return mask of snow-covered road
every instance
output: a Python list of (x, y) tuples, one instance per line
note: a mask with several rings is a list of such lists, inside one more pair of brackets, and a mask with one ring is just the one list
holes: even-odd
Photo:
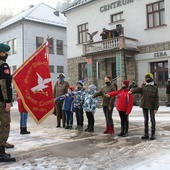
[[(0, 170), (48, 170), (114, 170), (143, 170), (147, 169), (154, 170), (170, 170), (170, 164), (170, 108), (161, 106), (156, 116), (157, 124), (156, 140), (152, 141), (148, 140), (143, 142), (140, 138), (143, 133), (143, 119), (141, 109), (138, 107), (134, 107), (130, 117), (130, 121), (129, 136), (126, 138), (116, 136), (120, 129), (120, 120), (116, 109), (113, 114), (116, 132), (115, 136), (106, 135), (102, 134), (105, 124), (104, 116), (101, 109), (97, 109), (95, 116), (96, 121), (95, 124), (95, 133), (79, 132), (75, 130), (66, 130), (62, 128), (56, 128), (56, 118), (54, 115), (50, 115), (46, 120), (39, 125), (36, 124), (30, 116), (28, 120), (28, 129), (32, 133), (29, 135), (19, 135), (19, 115), (15, 103), (11, 113), (12, 120), (11, 125), (11, 133), (8, 141), (13, 144), (15, 144), (15, 148), (6, 150), (13, 156), (17, 158), (17, 162), (13, 163), (0, 163)], [(86, 117), (85, 119), (85, 125), (86, 123)]]

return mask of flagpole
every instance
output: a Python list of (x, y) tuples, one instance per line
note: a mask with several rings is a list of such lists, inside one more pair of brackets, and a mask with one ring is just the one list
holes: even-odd
[(50, 40), (53, 40), (53, 37), (50, 38), (48, 34), (46, 40), (47, 41), (46, 44), (46, 48), (47, 46), (46, 50), (47, 54), (46, 52), (48, 63), (49, 65), (49, 57), (50, 49), (49, 51), (50, 44)]

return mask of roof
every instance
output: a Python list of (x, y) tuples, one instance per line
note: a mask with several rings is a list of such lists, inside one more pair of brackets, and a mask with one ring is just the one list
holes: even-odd
[(96, 0), (78, 0), (78, 1), (74, 3), (63, 11), (63, 13), (67, 12), (68, 11), (81, 6), (94, 1)]
[(23, 12), (18, 15), (17, 15), (10, 19), (0, 25), (0, 29), (2, 29), (15, 23), (22, 20), (26, 20), (38, 22), (46, 24), (49, 24), (57, 26), (66, 27), (66, 18), (63, 13), (59, 13), (59, 16), (57, 16), (53, 13), (57, 10), (43, 3), (40, 3), (27, 10)]

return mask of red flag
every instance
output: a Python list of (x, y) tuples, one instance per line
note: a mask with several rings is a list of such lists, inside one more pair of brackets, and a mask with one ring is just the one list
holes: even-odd
[(54, 102), (52, 86), (51, 78), (50, 74), (48, 58), (47, 57), (48, 55), (46, 49), (46, 43), (44, 43), (13, 73), (13, 83), (15, 88), (19, 95), (20, 96), (25, 108), (31, 115), (36, 122), (38, 124), (42, 122), (49, 114), (53, 112), (54, 108)]

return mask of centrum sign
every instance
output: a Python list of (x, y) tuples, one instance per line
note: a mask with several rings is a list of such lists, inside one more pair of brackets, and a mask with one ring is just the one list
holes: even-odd
[(100, 7), (100, 12), (105, 12), (105, 11), (113, 9), (127, 4), (134, 2), (134, 0), (121, 0), (114, 2)]

